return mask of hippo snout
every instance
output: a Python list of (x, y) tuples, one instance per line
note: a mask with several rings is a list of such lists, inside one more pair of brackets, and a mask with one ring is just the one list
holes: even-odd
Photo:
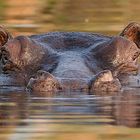
[(51, 74), (48, 72), (41, 70), (39, 70), (36, 75), (35, 77), (30, 79), (28, 85), (27, 84), (27, 89), (29, 89), (33, 91), (61, 91), (59, 90), (67, 91), (65, 90), (74, 91), (83, 91), (87, 92), (89, 88), (89, 80), (84, 78), (79, 79), (75, 78), (66, 78), (56, 77)]
[(115, 92), (120, 90), (121, 89), (121, 85), (118, 79), (113, 77), (113, 76), (110, 70), (105, 70), (101, 72), (96, 75), (95, 75), (91, 78), (66, 78), (56, 77), (49, 73), (45, 71), (41, 70), (39, 71), (38, 71), (35, 77), (30, 79), (30, 80), (27, 86), (27, 89), (29, 89), (33, 91), (61, 91), (59, 90), (68, 91), (76, 91), (91, 92), (98, 91), (111, 92)]
[(63, 91), (67, 90), (72, 91), (70, 90), (74, 91), (77, 91), (88, 92), (89, 88), (89, 80), (91, 79), (83, 78), (58, 78), (60, 83), (61, 83), (62, 90), (65, 90)]

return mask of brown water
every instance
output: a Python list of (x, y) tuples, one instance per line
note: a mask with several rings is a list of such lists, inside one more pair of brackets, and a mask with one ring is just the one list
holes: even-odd
[[(0, 140), (76, 140), (140, 140), (140, 89), (139, 86), (136, 88), (128, 89), (121, 93), (113, 95), (88, 95), (88, 93), (72, 92), (62, 93), (58, 93), (54, 95), (50, 93), (28, 93), (14, 87), (10, 87), (6, 89), (0, 88)], [(0, 0), (0, 22), (8, 28), (13, 35), (25, 34), (24, 35), (60, 30), (58, 31), (75, 31), (98, 32), (113, 35), (118, 34), (128, 22), (133, 21), (140, 22), (139, 12), (140, 13), (140, 0), (23, 0)]]

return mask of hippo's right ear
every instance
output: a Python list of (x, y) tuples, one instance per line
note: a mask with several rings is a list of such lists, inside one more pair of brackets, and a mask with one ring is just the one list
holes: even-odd
[(11, 34), (6, 30), (8, 29), (6, 29), (2, 26), (0, 26), (0, 48), (8, 42), (8, 40), (9, 40), (13, 38)]
[(136, 23), (137, 22), (133, 22), (129, 24), (128, 24), (120, 34), (120, 36), (122, 36), (132, 41), (136, 44), (139, 49), (140, 47), (140, 24)]

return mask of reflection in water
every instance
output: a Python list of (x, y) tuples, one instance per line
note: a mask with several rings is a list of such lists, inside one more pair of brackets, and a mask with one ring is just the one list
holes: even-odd
[[(15, 89), (11, 91), (8, 89), (0, 89), (0, 140), (8, 140), (6, 139), (14, 140), (47, 140), (45, 139), (54, 140), (70, 140), (75, 139), (86, 140), (122, 140), (127, 139), (136, 140), (140, 140), (140, 98), (140, 89), (127, 90), (120, 94), (114, 95), (89, 95), (86, 93), (59, 93), (55, 94), (47, 93), (26, 93)], [(23, 0), (0, 0), (0, 18), (1, 24), (6, 25), (10, 31), (15, 35), (23, 34), (26, 35), (35, 33), (39, 33), (57, 30), (74, 31), (82, 31), (97, 32), (109, 34), (118, 34), (127, 23), (131, 21), (140, 21), (140, 0), (100, 0), (102, 1), (96, 0)]]
[(1, 93), (0, 96), (0, 139), (5, 138), (16, 139), (20, 138), (25, 139), (47, 139), (45, 138), (54, 139), (66, 139), (68, 136), (68, 139), (77, 137), (81, 139), (82, 137), (91, 139), (94, 138), (95, 140), (99, 138), (105, 137), (105, 139), (119, 139), (131, 137), (137, 137), (137, 139), (140, 139), (139, 129), (140, 125), (140, 111), (140, 103), (139, 105), (140, 97), (139, 90), (127, 90), (122, 93), (112, 96), (101, 96), (89, 95), (82, 93), (59, 93), (55, 95), (49, 94), (45, 95), (45, 94), (17, 92)]
[(114, 112), (114, 116), (116, 120), (116, 124), (119, 125), (123, 125), (131, 127), (140, 127), (140, 118), (139, 120), (140, 116), (139, 106), (140, 104), (139, 104), (140, 99), (138, 98), (140, 98), (139, 89), (138, 91), (132, 90), (133, 91), (129, 90), (128, 91), (124, 91), (124, 93), (119, 97), (117, 97), (117, 100), (115, 102), (115, 108), (113, 108)]

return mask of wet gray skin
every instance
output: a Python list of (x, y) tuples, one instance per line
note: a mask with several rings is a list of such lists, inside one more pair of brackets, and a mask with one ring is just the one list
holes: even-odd
[(77, 90), (89, 92), (99, 91), (112, 92), (120, 91), (123, 85), (122, 77), (134, 74), (136, 74), (138, 70), (137, 60), (140, 53), (140, 44), (139, 40), (140, 36), (140, 25), (136, 23), (131, 23), (117, 36), (106, 36), (98, 34), (91, 33), (77, 32), (52, 32), (45, 34), (36, 35), (28, 36), (18, 36), (13, 38), (5, 29), (1, 27), (0, 30), (1, 54), (0, 52), (2, 66), (1, 64), (2, 72), (7, 75), (11, 76), (14, 81), (18, 81), (17, 83), (27, 87), (29, 89), (35, 91), (47, 91), (70, 90)]

